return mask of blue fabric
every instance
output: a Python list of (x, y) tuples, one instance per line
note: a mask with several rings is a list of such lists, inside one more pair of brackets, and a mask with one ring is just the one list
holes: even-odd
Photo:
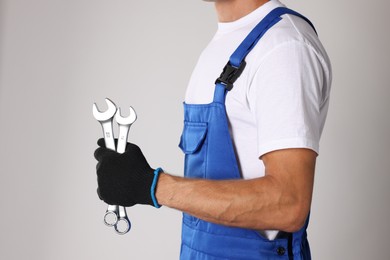
[[(290, 234), (284, 233), (278, 238), (272, 241), (266, 239), (254, 230), (224, 226), (207, 222), (185, 213), (183, 213), (182, 242), (180, 259), (185, 260), (194, 259), (198, 260), (225, 259), (300, 259), (304, 260), (311, 259), (309, 246), (306, 236), (306, 230), (309, 218), (303, 228), (297, 232)], [(240, 179), (241, 177), (228, 127), (228, 121), (226, 113), (225, 100), (228, 92), (223, 84), (217, 83), (215, 87), (213, 103), (201, 105), (184, 104), (184, 127), (179, 146), (185, 154), (185, 177), (192, 178), (202, 178), (214, 180), (231, 179)], [(277, 8), (267, 15), (235, 51), (230, 60), (235, 65), (240, 64), (245, 57), (266, 31), (280, 20), (280, 16), (285, 13), (296, 13), (286, 8)]]

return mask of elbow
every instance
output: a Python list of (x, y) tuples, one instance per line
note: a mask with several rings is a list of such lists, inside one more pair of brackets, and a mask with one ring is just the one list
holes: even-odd
[(299, 231), (305, 224), (310, 210), (310, 206), (305, 203), (297, 203), (297, 204), (291, 207), (290, 208), (286, 213), (287, 218), (285, 218), (284, 228), (280, 229), (282, 230), (291, 233)]
[(293, 233), (299, 231), (304, 225), (306, 221), (306, 220), (307, 215), (305, 218), (297, 218), (291, 221), (288, 225), (289, 226), (284, 229), (285, 232)]

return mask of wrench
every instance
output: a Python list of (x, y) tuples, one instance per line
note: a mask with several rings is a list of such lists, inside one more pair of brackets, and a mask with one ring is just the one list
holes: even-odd
[[(93, 104), (93, 114), (96, 120), (100, 122), (103, 130), (103, 134), (105, 142), (107, 148), (115, 151), (115, 145), (113, 131), (113, 126), (112, 124), (114, 116), (117, 111), (117, 107), (110, 99), (106, 98), (105, 100), (107, 104), (108, 108), (105, 112), (100, 112), (97, 107), (96, 103)], [(104, 223), (108, 226), (115, 226), (118, 221), (119, 210), (119, 206), (115, 205), (108, 205), (106, 212), (104, 216)]]
[[(134, 109), (131, 107), (129, 107), (130, 113), (128, 117), (122, 117), (120, 107), (116, 113), (115, 118), (118, 124), (119, 128), (118, 143), (117, 148), (117, 152), (121, 154), (124, 153), (126, 148), (129, 130), (131, 125), (136, 121), (137, 117)], [(123, 207), (119, 206), (119, 216), (118, 223), (115, 225), (115, 229), (118, 234), (124, 234), (128, 232), (131, 228), (131, 224), (127, 216), (126, 209)], [(124, 225), (120, 224), (124, 222)]]

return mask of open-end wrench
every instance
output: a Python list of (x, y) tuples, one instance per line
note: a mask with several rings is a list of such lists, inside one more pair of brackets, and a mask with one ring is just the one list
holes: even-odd
[[(93, 104), (93, 114), (96, 120), (100, 122), (102, 127), (104, 136), (105, 144), (107, 148), (115, 151), (115, 145), (113, 131), (113, 126), (112, 124), (114, 116), (117, 111), (117, 107), (110, 99), (106, 98), (105, 100), (107, 104), (108, 108), (105, 112), (100, 112), (97, 107), (96, 103)], [(109, 226), (114, 226), (117, 224), (119, 213), (119, 209), (117, 205), (108, 205), (106, 212), (104, 216), (104, 223)]]
[[(130, 113), (128, 117), (122, 117), (120, 108), (117, 110), (115, 118), (119, 127), (119, 131), (117, 149), (117, 153), (124, 153), (126, 148), (129, 130), (131, 125), (136, 121), (137, 117), (134, 109), (131, 107), (129, 107)], [(118, 222), (115, 226), (116, 232), (120, 234), (124, 234), (128, 232), (131, 228), (131, 224), (127, 216), (125, 207), (119, 206), (119, 217)]]

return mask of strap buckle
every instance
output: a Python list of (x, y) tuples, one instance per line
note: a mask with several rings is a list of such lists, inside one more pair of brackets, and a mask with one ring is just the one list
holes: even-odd
[(240, 64), (238, 68), (230, 64), (230, 61), (226, 64), (220, 76), (215, 82), (215, 84), (220, 83), (222, 83), (229, 92), (233, 87), (233, 84), (238, 78), (240, 76), (246, 65), (246, 63), (244, 59)]

